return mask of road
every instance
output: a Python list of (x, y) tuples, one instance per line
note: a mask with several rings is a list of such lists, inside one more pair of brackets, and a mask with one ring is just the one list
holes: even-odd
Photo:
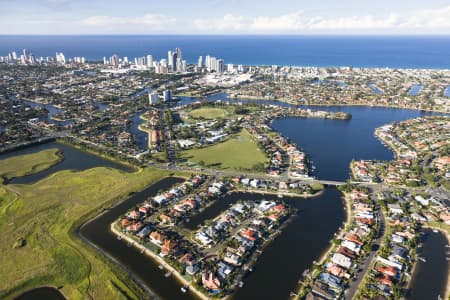
[(346, 300), (352, 300), (354, 297), (361, 283), (365, 277), (370, 268), (372, 270), (373, 262), (380, 248), (382, 239), (385, 233), (386, 226), (385, 223), (385, 218), (383, 213), (381, 209), (378, 209), (377, 214), (379, 218), (379, 229), (376, 237), (372, 244), (372, 249), (369, 254), (365, 259), (363, 263), (359, 267), (360, 272), (358, 272), (355, 278), (350, 283), (349, 288), (345, 292), (344, 296)]

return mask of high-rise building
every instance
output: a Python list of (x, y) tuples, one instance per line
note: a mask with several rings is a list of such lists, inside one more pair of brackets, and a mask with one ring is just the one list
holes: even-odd
[(153, 57), (150, 53), (148, 56), (147, 54), (147, 65), (148, 67), (152, 67), (153, 65)]
[(65, 64), (66, 60), (64, 54), (61, 52), (57, 52), (56, 55), (56, 62), (60, 64)]
[(173, 53), (170, 49), (168, 52), (168, 57), (167, 62), (169, 67), (173, 67)]
[(209, 70), (212, 71), (217, 71), (217, 61), (216, 57), (211, 57), (210, 59), (210, 63)]
[(159, 95), (156, 93), (150, 93), (148, 94), (149, 100), (149, 105), (155, 105), (159, 103)]
[(105, 56), (103, 58), (103, 64), (106, 65), (107, 65), (107, 60)]
[(197, 66), (200, 68), (203, 66), (203, 58), (204, 57), (200, 56), (199, 55), (198, 62)]
[(163, 91), (163, 100), (166, 102), (171, 100), (172, 98), (172, 91), (170, 90), (167, 90)]
[(225, 67), (224, 60), (222, 59), (217, 59), (216, 64), (216, 72), (223, 73), (225, 69)]
[(206, 55), (205, 60), (205, 67), (208, 69), (210, 69), (210, 63), (211, 57), (208, 55)]
[(31, 64), (35, 64), (36, 60), (35, 59), (35, 55), (31, 53), (28, 58), (28, 62)]
[(182, 54), (180, 49), (178, 48), (176, 48), (175, 53), (177, 54), (177, 58), (182, 59)]
[(117, 54), (113, 54), (110, 60), (110, 63), (114, 68), (118, 68), (119, 66), (119, 56)]
[(178, 67), (177, 65), (178, 61), (178, 54), (175, 52), (173, 52), (172, 55), (172, 71), (175, 72), (177, 71)]

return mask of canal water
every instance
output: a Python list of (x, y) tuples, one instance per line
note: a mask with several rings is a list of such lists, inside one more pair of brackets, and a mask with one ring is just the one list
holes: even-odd
[(24, 293), (21, 295), (15, 298), (14, 300), (66, 300), (66, 299), (57, 289), (49, 287), (44, 287), (40, 288), (37, 288)]
[(100, 157), (57, 142), (51, 142), (37, 145), (0, 155), (0, 160), (19, 155), (36, 153), (37, 152), (53, 148), (58, 148), (63, 152), (64, 158), (61, 162), (44, 171), (34, 174), (26, 176), (14, 178), (8, 182), (10, 183), (17, 184), (32, 184), (56, 172), (64, 170), (73, 170), (80, 171), (95, 167), (106, 167), (115, 168), (124, 171), (130, 172), (134, 170), (127, 166)]
[[(271, 244), (265, 249), (255, 265), (254, 271), (244, 278), (245, 285), (234, 295), (233, 299), (287, 299), (291, 291), (295, 290), (297, 282), (304, 270), (310, 267), (312, 263), (328, 245), (333, 235), (343, 223), (345, 215), (340, 192), (333, 188), (328, 188), (322, 195), (312, 199), (288, 198), (283, 200), (298, 209), (298, 214), (293, 220)], [(153, 290), (164, 299), (191, 299), (191, 295), (182, 294), (180, 290), (181, 286), (170, 279), (164, 277), (164, 271), (160, 270), (153, 261), (122, 241), (118, 241), (109, 231), (110, 224), (129, 209), (147, 198), (156, 194), (159, 189), (166, 189), (180, 180), (168, 178), (145, 190), (132, 196), (129, 200), (110, 210), (81, 228), (80, 234), (110, 254), (127, 267)], [(231, 193), (206, 210), (190, 222), (190, 227), (194, 227), (208, 219), (213, 218), (230, 205), (238, 200), (279, 199), (274, 195), (264, 195), (245, 193)]]
[(408, 96), (417, 96), (419, 94), (423, 87), (424, 86), (420, 84), (416, 84), (412, 86), (408, 93)]
[(146, 112), (145, 109), (144, 111), (140, 111), (134, 114), (132, 118), (132, 122), (130, 125), (130, 131), (134, 136), (136, 140), (137, 147), (141, 150), (147, 150), (148, 148), (148, 133), (140, 130), (138, 129), (139, 125), (144, 124), (142, 123), (146, 122), (139, 117)]
[(426, 262), (418, 260), (415, 272), (412, 279), (411, 286), (407, 299), (416, 300), (430, 299), (437, 300), (439, 295), (444, 300), (447, 282), (448, 263), (446, 259), (446, 253), (448, 250), (446, 246), (448, 242), (445, 236), (439, 232), (436, 233), (429, 229), (425, 229), (421, 240), (423, 247), (418, 250), (418, 256), (425, 258)]
[[(330, 240), (345, 219), (345, 215), (340, 193), (335, 188), (327, 188), (321, 196), (310, 199), (285, 198), (284, 200), (299, 210), (298, 216), (283, 231), (263, 252), (252, 272), (244, 280), (244, 286), (234, 295), (234, 299), (288, 299), (290, 292), (295, 290), (299, 277), (328, 245)], [(388, 123), (426, 115), (418, 111), (399, 109), (348, 106), (350, 107), (316, 107), (324, 110), (350, 112), (353, 117), (349, 121), (333, 120), (289, 118), (274, 120), (273, 128), (293, 140), (310, 155), (317, 168), (315, 175), (322, 179), (337, 180), (347, 180), (349, 172), (348, 165), (351, 159), (393, 159), (393, 153), (381, 144), (373, 135), (375, 128)], [(81, 228), (81, 235), (96, 244), (129, 268), (130, 271), (164, 299), (192, 299), (191, 295), (182, 294), (177, 283), (170, 278), (165, 278), (163, 273), (152, 260), (144, 256), (132, 247), (128, 247), (125, 242), (117, 240), (109, 231), (110, 223), (133, 206), (180, 181), (174, 177), (161, 181), (141, 192), (134, 194), (130, 199), (115, 207)], [(11, 183), (33, 183), (57, 171), (70, 169), (75, 170), (82, 170), (98, 166), (117, 168), (126, 171), (130, 171), (127, 167), (58, 143), (47, 143), (1, 155), (0, 159), (22, 154), (31, 153), (55, 147), (63, 150), (65, 157), (64, 161), (41, 173), (14, 179)], [(414, 280), (413, 299), (433, 299), (422, 295), (430, 295), (431, 284), (446, 280), (447, 265), (445, 259), (426, 271), (427, 266), (438, 248), (433, 246), (427, 250), (428, 244), (424, 244), (423, 251), (430, 251), (430, 254), (423, 253), (427, 258), (427, 263), (418, 267)], [(206, 220), (214, 217), (237, 200), (275, 199), (274, 196), (240, 193), (236, 193), (228, 196), (207, 209), (201, 214), (191, 219), (187, 227), (194, 228)], [(248, 100), (250, 102), (288, 106), (289, 104), (273, 101)], [(224, 99), (222, 95), (212, 95), (209, 100)], [(194, 98), (183, 98), (180, 103), (199, 100)], [(434, 290), (442, 292), (442, 284)], [(431, 234), (429, 240), (439, 235)]]
[(374, 132), (377, 127), (396, 121), (400, 121), (431, 114), (412, 110), (375, 107), (353, 106), (345, 107), (329, 107), (317, 108), (329, 111), (343, 111), (352, 114), (351, 120), (338, 120), (307, 118), (306, 119), (293, 117), (274, 120), (272, 124), (273, 128), (284, 136), (289, 138), (308, 154), (316, 168), (312, 174), (320, 179), (328, 180), (345, 181), (349, 178), (350, 171), (349, 165), (352, 160), (366, 159), (373, 160), (392, 160), (394, 156), (392, 151), (386, 147), (374, 136)]
[[(307, 106), (293, 105), (282, 102), (271, 100), (229, 99), (226, 93), (219, 93), (206, 97), (208, 101), (224, 100), (236, 102), (276, 105), (284, 107), (298, 107), (335, 112), (340, 111), (350, 113), (353, 117), (349, 120), (337, 120), (310, 118), (298, 118), (294, 117), (274, 120), (272, 124), (273, 129), (277, 131), (294, 142), (309, 155), (316, 168), (312, 174), (320, 179), (329, 180), (345, 181), (349, 178), (350, 172), (349, 165), (352, 159), (392, 160), (394, 156), (392, 151), (381, 143), (374, 135), (375, 129), (386, 124), (432, 114), (433, 113), (414, 110), (378, 107), (360, 106)], [(200, 100), (200, 98), (186, 97), (181, 97), (177, 105), (186, 105)]]

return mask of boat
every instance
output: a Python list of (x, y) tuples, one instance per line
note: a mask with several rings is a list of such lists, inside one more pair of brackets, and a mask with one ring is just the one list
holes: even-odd
[(172, 272), (170, 271), (169, 271), (164, 275), (166, 278), (170, 277)]
[(277, 197), (279, 198), (283, 198), (283, 195), (282, 194), (278, 194)]
[(419, 257), (418, 259), (423, 262), (426, 262), (426, 259), (423, 257)]
[(241, 281), (238, 283), (238, 287), (240, 288), (243, 287), (244, 283), (245, 282)]
[(158, 268), (162, 270), (163, 269), (163, 265), (159, 265)]
[(433, 230), (434, 233), (438, 233), (438, 230), (434, 229)]
[(122, 236), (117, 236), (117, 239), (120, 240), (122, 239)]
[(186, 286), (181, 287), (181, 291), (184, 293), (186, 293), (189, 289), (189, 285), (184, 285)]

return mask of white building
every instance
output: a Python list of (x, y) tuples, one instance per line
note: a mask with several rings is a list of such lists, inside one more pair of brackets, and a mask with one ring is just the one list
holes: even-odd
[(347, 269), (351, 267), (352, 263), (351, 259), (348, 257), (340, 253), (336, 253), (332, 255), (331, 261), (334, 263)]
[(149, 105), (154, 105), (159, 104), (160, 101), (159, 96), (157, 93), (150, 93), (148, 94), (149, 100)]

